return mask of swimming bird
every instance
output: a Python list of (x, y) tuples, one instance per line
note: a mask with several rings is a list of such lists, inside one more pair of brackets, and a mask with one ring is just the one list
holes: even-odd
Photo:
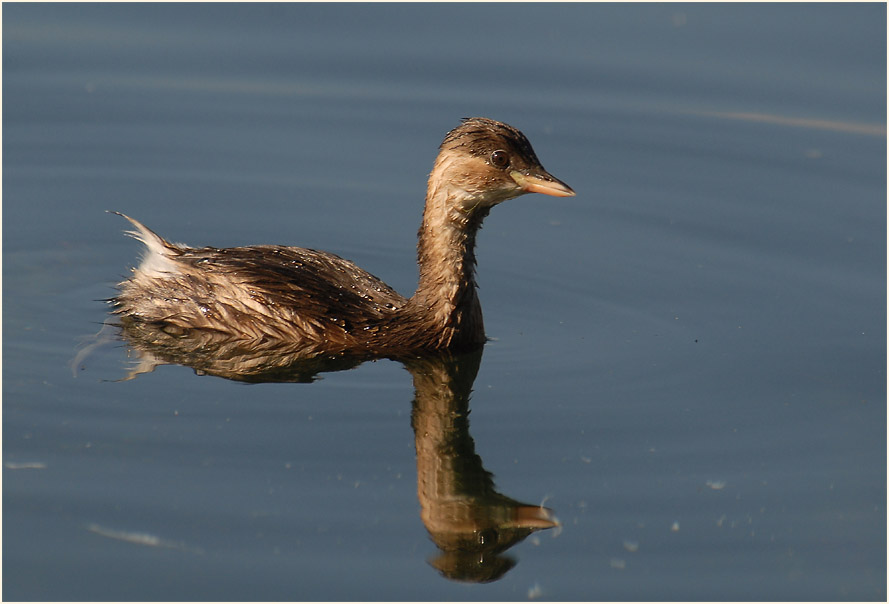
[(146, 252), (131, 277), (119, 284), (119, 294), (110, 300), (122, 322), (146, 322), (173, 336), (200, 329), (243, 342), (296, 344), (307, 352), (338, 354), (402, 355), (431, 351), (459, 352), (479, 348), (486, 340), (475, 278), (475, 247), (477, 231), (493, 206), (529, 192), (557, 196), (574, 196), (573, 189), (544, 170), (527, 138), (516, 128), (488, 118), (467, 118), (445, 136), (428, 180), (426, 202), (418, 238), (419, 283), (415, 293), (408, 299), (357, 265), (332, 253), (297, 247), (266, 245), (228, 248), (196, 247), (170, 243), (134, 219), (118, 212), (136, 228), (128, 233), (146, 245)]

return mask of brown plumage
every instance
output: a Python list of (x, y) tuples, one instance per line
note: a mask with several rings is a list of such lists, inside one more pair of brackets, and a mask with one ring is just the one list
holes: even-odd
[(470, 118), (446, 135), (429, 178), (423, 222), (418, 235), (419, 286), (411, 298), (403, 297), (374, 276), (335, 254), (308, 249), (282, 246), (257, 246), (230, 248), (196, 248), (169, 243), (132, 218), (123, 215), (137, 228), (129, 233), (147, 245), (147, 251), (132, 277), (121, 283), (114, 310), (125, 321), (142, 321), (157, 324), (172, 335), (197, 329), (209, 330), (243, 341), (300, 343), (310, 352), (395, 355), (426, 350), (468, 350), (484, 344), (485, 336), (474, 277), (476, 233), (493, 205), (531, 191), (557, 196), (574, 196), (572, 189), (545, 171), (524, 135), (513, 127), (485, 118)]

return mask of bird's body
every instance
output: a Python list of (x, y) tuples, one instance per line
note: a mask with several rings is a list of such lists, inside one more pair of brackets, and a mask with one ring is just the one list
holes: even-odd
[(307, 351), (391, 355), (434, 350), (464, 351), (483, 345), (485, 338), (481, 309), (476, 293), (474, 244), (477, 231), (493, 205), (530, 191), (560, 196), (574, 195), (571, 189), (544, 171), (526, 138), (511, 126), (483, 118), (470, 118), (446, 136), (429, 179), (426, 205), (418, 242), (419, 284), (414, 296), (405, 299), (378, 278), (337, 255), (310, 249), (270, 245), (229, 248), (196, 248), (169, 243), (137, 221), (125, 216), (137, 229), (130, 233), (145, 244), (148, 251), (131, 278), (120, 284), (120, 294), (112, 300), (116, 312), (126, 320), (156, 323), (169, 333), (208, 330), (246, 341), (302, 343)]

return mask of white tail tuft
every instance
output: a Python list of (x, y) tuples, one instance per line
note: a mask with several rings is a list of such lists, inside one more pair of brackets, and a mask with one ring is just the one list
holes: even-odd
[(136, 229), (125, 231), (125, 233), (143, 243), (147, 248), (142, 258), (138, 271), (150, 277), (162, 277), (171, 273), (179, 273), (180, 270), (175, 261), (175, 257), (178, 255), (176, 249), (158, 235), (136, 220), (122, 213), (114, 211), (108, 211), (128, 220)]

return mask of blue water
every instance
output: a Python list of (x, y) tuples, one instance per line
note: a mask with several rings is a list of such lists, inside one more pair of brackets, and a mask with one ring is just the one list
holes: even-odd
[[(886, 7), (881, 4), (495, 4), (373, 5), (301, 4), (3, 4), (3, 597), (7, 600), (699, 600), (886, 600)], [(426, 179), (442, 136), (469, 114), (493, 117), (523, 129), (546, 168), (578, 191), (572, 199), (525, 196), (494, 209), (479, 238), (479, 280), (488, 336), (460, 436), (493, 479), (498, 494), (552, 509), (562, 526), (534, 533), (498, 556), (504, 571), (486, 584), (446, 577), (424, 515), (422, 433), (413, 428), (431, 391), (415, 387), (411, 373), (393, 361), (376, 361), (305, 384), (242, 384), (170, 364), (124, 381), (139, 360), (121, 341), (106, 342), (71, 367), (76, 354), (101, 329), (115, 285), (139, 259), (139, 244), (123, 236), (124, 222), (104, 210), (125, 211), (173, 241), (219, 246), (276, 243), (326, 249), (353, 260), (405, 294), (417, 283), (414, 250)]]

